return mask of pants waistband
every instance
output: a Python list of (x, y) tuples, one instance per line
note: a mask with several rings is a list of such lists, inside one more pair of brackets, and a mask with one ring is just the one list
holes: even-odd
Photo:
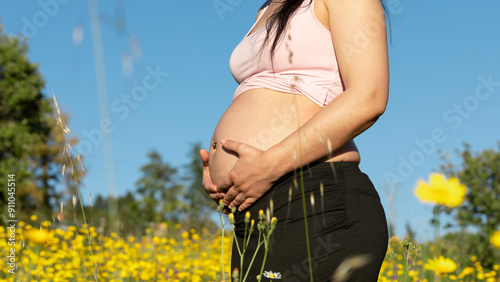
[[(303, 178), (305, 179), (313, 177), (318, 177), (331, 175), (335, 177), (337, 176), (337, 170), (347, 170), (361, 172), (358, 163), (353, 161), (341, 161), (339, 162), (313, 162), (303, 167), (302, 168)], [(284, 175), (277, 180), (273, 185), (279, 185), (284, 182), (288, 181), (294, 178), (299, 178), (300, 169), (297, 169)]]

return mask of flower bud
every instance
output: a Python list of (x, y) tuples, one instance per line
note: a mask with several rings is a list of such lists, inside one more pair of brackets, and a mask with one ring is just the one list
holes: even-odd
[(234, 281), (238, 281), (239, 279), (239, 270), (238, 268), (234, 268), (232, 276), (233, 280)]
[(408, 247), (409, 243), (410, 242), (406, 239), (404, 239), (401, 243), (404, 247)]
[(423, 251), (424, 247), (424, 245), (423, 244), (419, 244), (417, 248), (417, 249), (419, 253)]
[(410, 242), (409, 245), (409, 249), (412, 250), (416, 249), (416, 245), (414, 245), (414, 244)]
[(260, 220), (264, 220), (265, 218), (265, 216), (263, 210), (259, 210), (259, 218)]
[(255, 221), (253, 218), (251, 221), (251, 227), (249, 228), (253, 229), (255, 222)]
[(222, 212), (223, 208), (224, 208), (224, 204), (222, 199), (220, 199), (219, 204), (217, 208), (217, 210), (219, 213)]
[(235, 213), (237, 209), (235, 205), (231, 210), (231, 213)]
[(248, 210), (245, 215), (244, 221), (245, 223), (249, 223), (250, 221), (250, 213)]
[(271, 226), (276, 226), (277, 224), (277, 218), (275, 217), (273, 217), (271, 221)]
[(394, 260), (395, 259), (397, 259), (398, 255), (393, 251), (392, 250), (389, 254), (389, 257)]
[(234, 214), (235, 213), (231, 213), (227, 216), (229, 217), (229, 221), (232, 225), (233, 224), (235, 223)]

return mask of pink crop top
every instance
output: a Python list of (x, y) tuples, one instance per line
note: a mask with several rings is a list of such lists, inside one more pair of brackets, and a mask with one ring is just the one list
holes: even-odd
[[(266, 34), (265, 26), (257, 30), (251, 31), (264, 13), (267, 5), (248, 33), (234, 50), (230, 58), (230, 69), (233, 76), (239, 84), (233, 96), (233, 100), (245, 91), (256, 88), (265, 88), (273, 90), (306, 96), (321, 107), (323, 107), (343, 92), (338, 66), (330, 32), (317, 18), (314, 11), (314, 0), (309, 4), (309, 0), (305, 0), (291, 18), (280, 42), (276, 49), (274, 60), (274, 73), (271, 65), (270, 54), (271, 41), (259, 52)], [(290, 63), (290, 51), (293, 55)]]

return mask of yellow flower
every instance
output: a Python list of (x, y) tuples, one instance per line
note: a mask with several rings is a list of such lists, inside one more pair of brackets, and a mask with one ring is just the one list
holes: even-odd
[(439, 274), (440, 275), (449, 273), (455, 271), (457, 267), (456, 263), (452, 260), (448, 258), (444, 258), (443, 256), (438, 257), (440, 258), (435, 258), (431, 260), (427, 260), (429, 261), (424, 265), (425, 269), (432, 270), (435, 274)]
[(158, 244), (160, 244), (160, 238), (158, 236), (154, 236), (152, 239), (153, 243)]
[(459, 278), (461, 279), (470, 274), (473, 274), (474, 272), (474, 268), (470, 267), (465, 267), (467, 268), (464, 268), (462, 272), (458, 275), (458, 279)]
[(128, 274), (127, 270), (123, 269), (121, 269), (119, 273), (121, 278), (125, 278), (129, 277), (129, 272)]
[(149, 280), (150, 276), (149, 278), (149, 274), (144, 271), (141, 271), (140, 274), (140, 279), (148, 281), (146, 280)]
[(275, 217), (273, 217), (271, 221), (271, 225), (274, 226), (278, 225), (277, 224), (277, 218)]
[(463, 203), (467, 188), (462, 184), (461, 184), (457, 178), (451, 177), (448, 181), (443, 174), (435, 173), (430, 174), (429, 184), (420, 179), (414, 192), (417, 197), (422, 201), (437, 204), (445, 205), (449, 207), (457, 207)]
[(58, 239), (54, 238), (54, 234), (45, 229), (31, 229), (29, 230), (25, 230), (23, 234), (25, 239), (29, 241), (40, 245), (57, 243)]
[(490, 238), (490, 243), (495, 246), (495, 247), (500, 248), (500, 230), (499, 230), (492, 234), (492, 236)]
[(31, 221), (36, 221), (38, 217), (36, 216), (38, 215), (31, 215), (30, 218)]

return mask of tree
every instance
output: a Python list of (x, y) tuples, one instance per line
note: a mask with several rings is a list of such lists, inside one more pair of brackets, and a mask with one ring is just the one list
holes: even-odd
[[(21, 221), (34, 212), (50, 220), (53, 209), (62, 196), (60, 192), (56, 191), (56, 184), (62, 180), (61, 168), (65, 160), (63, 153), (64, 143), (67, 142), (75, 144), (77, 139), (65, 140), (62, 132), (57, 129), (53, 114), (52, 99), (45, 98), (42, 94), (44, 82), (37, 65), (30, 62), (27, 57), (27, 46), (24, 41), (16, 37), (10, 37), (2, 34), (2, 28), (0, 25), (0, 183), (7, 183), (7, 175), (15, 174), (15, 186), (16, 218)], [(2, 189), (0, 196), (0, 204), (4, 210), (7, 206), (7, 189)], [(2, 212), (2, 216), (5, 220), (6, 212)]]
[(186, 206), (182, 198), (183, 186), (178, 183), (177, 169), (164, 162), (161, 156), (157, 151), (153, 150), (148, 155), (150, 162), (140, 168), (143, 175), (136, 183), (137, 187), (137, 192), (141, 197), (140, 202), (146, 220), (150, 222), (158, 222), (167, 220), (178, 221), (182, 213), (186, 210)]
[[(161, 155), (155, 151), (148, 152), (149, 162), (141, 168), (143, 175), (137, 182), (137, 190), (117, 198), (119, 213), (119, 230), (122, 235), (142, 236), (145, 229), (163, 221), (182, 222), (183, 228), (194, 228), (198, 229), (205, 228), (214, 231), (218, 228), (210, 217), (215, 208), (215, 204), (206, 194), (201, 184), (203, 168), (198, 153), (201, 148), (200, 143), (194, 143), (189, 154), (191, 162), (185, 166), (186, 172), (182, 178), (178, 175), (178, 170), (163, 161)], [(107, 210), (109, 198), (107, 199), (98, 194), (91, 209), (88, 207), (84, 207), (91, 212), (90, 217), (94, 219), (94, 224), (99, 218), (99, 229), (106, 234), (110, 232), (108, 223), (110, 219)], [(161, 234), (161, 230), (154, 230)]]
[[(468, 189), (465, 201), (463, 205), (457, 208), (455, 217), (460, 227), (464, 229), (471, 226), (473, 230), (480, 230), (474, 237), (473, 235), (474, 240), (462, 243), (463, 248), (467, 253), (476, 255), (479, 261), (482, 265), (490, 268), (493, 266), (495, 259), (500, 259), (497, 252), (489, 242), (489, 236), (500, 227), (500, 150), (486, 150), (476, 153), (471, 152), (470, 145), (464, 143), (464, 147), (462, 151), (456, 151), (462, 160), (461, 165), (456, 165), (451, 162), (449, 156), (444, 156), (445, 163), (440, 169), (449, 176), (457, 177)], [(500, 148), (500, 141), (497, 146)]]
[[(124, 195), (117, 198), (110, 196), (106, 198), (100, 195), (97, 196), (92, 207), (84, 207), (91, 226), (95, 226), (99, 232), (108, 235), (114, 231), (119, 231), (120, 234), (124, 236), (131, 235), (139, 237), (142, 236), (144, 231), (148, 224), (145, 219), (145, 213), (140, 207), (140, 203), (136, 200), (133, 192), (129, 191)], [(111, 201), (118, 203), (118, 217), (112, 217), (109, 212), (108, 208)], [(109, 223), (113, 223), (112, 220), (118, 220), (118, 230), (113, 230)]]
[(146, 215), (141, 209), (140, 204), (135, 198), (133, 192), (128, 191), (125, 195), (118, 198), (119, 222), (119, 229), (121, 234), (132, 234), (138, 237), (143, 235), (148, 223), (145, 219)]

